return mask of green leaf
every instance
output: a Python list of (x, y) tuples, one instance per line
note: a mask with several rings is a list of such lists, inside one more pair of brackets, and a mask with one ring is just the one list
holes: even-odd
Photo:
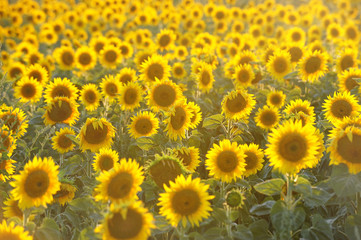
[(139, 137), (141, 138), (137, 138), (136, 141), (137, 146), (142, 149), (148, 151), (155, 146), (155, 144), (152, 138), (148, 137)]
[(282, 188), (285, 183), (286, 182), (282, 179), (278, 178), (274, 179), (271, 179), (255, 185), (254, 188), (256, 191), (265, 195), (270, 196), (278, 194), (280, 194), (282, 190)]
[(203, 237), (206, 239), (217, 237), (219, 238), (220, 237), (222, 233), (222, 229), (218, 227), (214, 227), (209, 229), (203, 234)]
[(345, 164), (341, 164), (339, 165), (333, 166), (333, 168), (330, 181), (330, 186), (335, 192), (338, 196), (344, 197), (353, 195), (358, 192), (361, 192), (361, 178), (360, 174), (356, 175), (348, 173), (348, 169)]
[(234, 239), (249, 240), (253, 240), (253, 235), (250, 229), (249, 229), (243, 225), (237, 225), (237, 231), (232, 233), (234, 234), (233, 235)]
[(356, 240), (361, 240), (361, 216), (357, 215), (351, 215), (347, 217), (345, 227), (345, 231), (349, 239)]
[(334, 195), (319, 187), (315, 186), (312, 186), (308, 180), (304, 178), (300, 177), (299, 178), (296, 185), (295, 186), (295, 191), (302, 194), (302, 197), (305, 202), (306, 205), (310, 207), (315, 207), (323, 205)]
[(203, 127), (207, 129), (214, 129), (220, 126), (220, 123), (221, 125), (224, 118), (225, 117), (221, 114), (216, 114), (204, 119), (203, 123)]
[(288, 209), (284, 201), (278, 200), (274, 205), (271, 210), (271, 220), (272, 224), (276, 231), (279, 237), (279, 239), (290, 239), (291, 237), (291, 232), (297, 230), (303, 223), (305, 219), (306, 215), (306, 214), (303, 208), (299, 207), (298, 207), (294, 209)]
[(315, 240), (333, 240), (333, 235), (331, 227), (322, 217), (321, 215), (317, 214), (316, 214), (311, 217), (312, 225), (311, 227), (307, 229), (302, 229), (301, 234), (304, 239)]
[(77, 198), (69, 202), (69, 207), (74, 211), (87, 211), (92, 208), (93, 208), (94, 204), (92, 199), (88, 197), (83, 197), (81, 198)]
[(249, 228), (251, 231), (255, 240), (256, 239), (268, 240), (272, 239), (271, 235), (270, 235), (268, 230), (269, 226), (269, 224), (266, 220), (262, 219), (261, 220), (254, 222), (249, 226)]
[(34, 234), (34, 240), (40, 239), (55, 240), (60, 240), (62, 239), (61, 234), (58, 227), (57, 223), (52, 219), (48, 218), (44, 218), (42, 224), (40, 228), (36, 229), (35, 233)]
[(257, 204), (252, 206), (250, 210), (250, 213), (257, 216), (261, 216), (270, 214), (271, 209), (275, 203), (275, 201), (274, 200), (270, 200), (261, 204)]
[(214, 208), (212, 214), (212, 215), (216, 221), (221, 222), (219, 223), (224, 223), (227, 219), (227, 217), (225, 209), (221, 208)]

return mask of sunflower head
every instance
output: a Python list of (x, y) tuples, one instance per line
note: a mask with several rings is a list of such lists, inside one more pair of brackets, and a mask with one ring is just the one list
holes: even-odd
[(32, 240), (33, 238), (29, 233), (28, 231), (24, 231), (26, 230), (21, 226), (16, 226), (14, 222), (10, 222), (8, 225), (5, 219), (0, 224), (0, 239), (15, 239), (28, 240)]
[(106, 68), (115, 69), (117, 65), (121, 62), (122, 58), (119, 48), (111, 44), (108, 44), (104, 46), (104, 47), (100, 52), (100, 63)]
[(16, 85), (14, 88), (14, 95), (16, 98), (20, 98), (20, 102), (26, 102), (30, 101), (32, 103), (38, 102), (42, 96), (42, 89), (43, 91), (42, 85), (39, 84), (34, 78), (30, 78), (26, 76), (25, 76), (21, 78), (21, 79)]
[(168, 62), (166, 59), (159, 55), (153, 54), (155, 55), (150, 56), (141, 66), (140, 71), (141, 72), (140, 79), (141, 79), (151, 84), (157, 81), (157, 80), (162, 81), (167, 80), (170, 76), (170, 65), (169, 67)]
[(277, 108), (273, 107), (270, 107), (266, 105), (262, 107), (264, 108), (260, 108), (257, 113), (255, 119), (256, 125), (264, 129), (271, 129), (277, 125), (280, 119), (280, 116)]
[(167, 114), (166, 114), (168, 118), (167, 118), (163, 121), (167, 124), (166, 128), (167, 134), (172, 140), (177, 140), (178, 136), (180, 139), (185, 138), (185, 131), (189, 129), (190, 125), (191, 118), (193, 117), (193, 114), (191, 110), (188, 106), (184, 101), (179, 101), (173, 106)]
[(253, 70), (250, 64), (244, 64), (242, 65), (236, 66), (234, 75), (233, 76), (234, 83), (237, 88), (245, 88), (252, 85), (252, 81), (255, 79), (255, 75)]
[(21, 220), (23, 220), (23, 218), (24, 214), (22, 210), (19, 206), (19, 201), (14, 199), (15, 198), (11, 195), (10, 194), (10, 198), (5, 201), (4, 202), (5, 207), (3, 207), (4, 213), (3, 213), (5, 218), (8, 218), (17, 217)]
[(188, 220), (192, 226), (199, 226), (199, 223), (204, 219), (209, 217), (212, 210), (209, 200), (213, 199), (215, 197), (213, 195), (209, 195), (207, 191), (210, 186), (200, 182), (200, 178), (192, 179), (190, 174), (186, 179), (183, 175), (179, 175), (174, 181), (171, 181), (169, 187), (165, 185), (165, 193), (161, 193), (160, 196), (158, 205), (160, 206), (160, 214), (167, 218), (171, 225), (175, 226), (176, 228), (181, 220), (183, 227), (185, 227)]
[(63, 78), (63, 79), (59, 78), (55, 78), (53, 82), (50, 83), (46, 86), (45, 95), (44, 97), (46, 102), (49, 103), (54, 100), (55, 97), (66, 97), (70, 99), (71, 100), (76, 100), (78, 96), (78, 90), (76, 86), (67, 78)]
[(11, 133), (11, 131), (6, 125), (2, 125), (0, 129), (0, 154), (8, 153), (7, 154), (7, 156), (10, 157), (15, 149), (16, 147), (16, 139)]
[(291, 55), (285, 50), (277, 50), (269, 59), (269, 60), (266, 65), (268, 71), (275, 79), (282, 80), (284, 76), (291, 72), (292, 68), (291, 67)]
[(103, 78), (101, 84), (100, 82), (100, 87), (102, 91), (102, 95), (110, 100), (111, 102), (115, 100), (118, 95), (119, 94), (121, 85), (117, 79), (112, 75), (108, 75)]
[(75, 65), (75, 53), (73, 49), (69, 46), (61, 46), (61, 47), (54, 50), (53, 55), (56, 61), (59, 65), (59, 68), (65, 70), (72, 70)]
[(134, 69), (128, 68), (122, 68), (118, 74), (117, 74), (115, 78), (122, 84), (128, 84), (130, 82), (135, 82), (137, 79), (136, 71)]
[(245, 155), (245, 161), (246, 163), (244, 176), (247, 177), (253, 174), (257, 174), (257, 171), (261, 170), (263, 166), (264, 158), (263, 150), (257, 145), (253, 143), (248, 144), (244, 144), (240, 146), (243, 151)]
[(14, 108), (10, 106), (11, 107), (4, 105), (0, 106), (0, 120), (2, 120), (5, 126), (6, 126), (11, 130), (12, 134), (18, 137), (20, 137), (24, 135), (28, 126), (28, 120), (26, 120), (26, 116), (24, 112), (20, 109), (18, 108)]
[(286, 107), (284, 110), (285, 113), (292, 118), (294, 116), (302, 120), (302, 124), (311, 123), (313, 124), (315, 121), (315, 117), (314, 108), (308, 100), (307, 100), (295, 99), (297, 100), (292, 100)]
[(128, 126), (129, 131), (130, 135), (136, 139), (136, 138), (143, 137), (149, 137), (157, 133), (157, 131), (159, 127), (159, 121), (157, 117), (156, 117), (154, 113), (146, 111), (141, 111), (143, 112), (138, 112), (135, 116), (131, 117), (131, 122)]
[(47, 70), (44, 68), (39, 64), (34, 64), (36, 65), (32, 65), (27, 68), (24, 74), (24, 76), (35, 79), (40, 85), (44, 85), (48, 82), (49, 78)]
[(305, 81), (313, 82), (317, 80), (325, 74), (328, 68), (327, 67), (326, 63), (328, 58), (326, 54), (326, 53), (315, 50), (317, 51), (308, 51), (300, 61), (299, 65), (300, 67), (299, 71), (301, 75), (302, 80)]
[(244, 174), (246, 165), (245, 160), (245, 155), (242, 149), (238, 146), (236, 142), (231, 142), (227, 139), (226, 139), (219, 142), (219, 144), (213, 144), (213, 148), (209, 150), (206, 156), (206, 164), (207, 169), (211, 172), (209, 174), (215, 178), (225, 182), (231, 182)]
[(86, 84), (82, 89), (80, 93), (80, 99), (83, 104), (84, 105), (86, 110), (91, 111), (93, 111), (97, 109), (100, 103), (100, 93), (96, 85), (89, 83), (91, 84)]
[(86, 71), (92, 69), (96, 64), (97, 60), (97, 56), (94, 50), (86, 46), (81, 46), (83, 47), (78, 48), (75, 54), (75, 63), (78, 69), (79, 69), (82, 71)]
[(226, 205), (227, 206), (230, 208), (235, 209), (242, 208), (243, 204), (244, 206), (244, 201), (245, 197), (243, 193), (239, 190), (233, 189), (227, 193), (225, 197)]
[(341, 92), (346, 91), (350, 92), (353, 89), (359, 86), (359, 84), (356, 80), (356, 79), (361, 78), (361, 69), (355, 68), (349, 68), (338, 75), (338, 85)]
[(170, 109), (177, 101), (182, 99), (184, 98), (182, 94), (181, 90), (179, 86), (173, 82), (168, 80), (169, 81), (158, 81), (154, 84), (152, 85), (147, 97), (148, 99), (148, 105), (151, 106), (152, 110), (157, 112), (161, 109), (166, 111)]
[(54, 195), (54, 201), (58, 202), (60, 205), (64, 205), (69, 202), (74, 198), (76, 190), (77, 190), (73, 185), (68, 183), (62, 182), (60, 185), (60, 190), (57, 191)]
[(82, 127), (78, 136), (80, 139), (80, 146), (83, 152), (87, 149), (91, 150), (92, 152), (96, 152), (103, 148), (110, 148), (114, 140), (112, 139), (115, 135), (115, 130), (112, 124), (103, 118), (99, 119), (93, 118), (88, 118), (85, 123)]
[(235, 90), (228, 93), (224, 98), (222, 102), (222, 111), (226, 116), (226, 117), (236, 121), (241, 119), (246, 120), (251, 112), (253, 108), (256, 103), (252, 94), (247, 93), (245, 90), (242, 90), (238, 89), (240, 90)]
[(157, 44), (159, 49), (163, 51), (164, 50), (168, 50), (173, 48), (174, 42), (176, 38), (176, 36), (173, 32), (172, 30), (166, 29), (162, 29), (160, 33), (158, 34), (157, 35)]
[(107, 148), (103, 148), (99, 150), (99, 153), (96, 153), (95, 157), (94, 155), (93, 169), (97, 172), (109, 171), (111, 169), (115, 166), (118, 165), (119, 159), (119, 154), (115, 151)]
[(73, 100), (68, 99), (70, 98), (64, 97), (55, 97), (47, 106), (45, 114), (43, 116), (45, 125), (52, 125), (58, 123), (65, 123), (70, 125), (70, 126), (74, 124), (77, 120), (78, 119), (80, 114), (78, 111), (78, 104)]
[(267, 105), (278, 108), (284, 107), (283, 106), (285, 103), (286, 95), (281, 91), (271, 91), (273, 92), (269, 92), (267, 96)]
[(46, 206), (47, 203), (51, 203), (53, 199), (53, 195), (60, 189), (60, 184), (58, 180), (58, 166), (54, 162), (52, 158), (42, 158), (34, 157), (33, 161), (28, 162), (24, 167), (24, 171), (20, 171), (19, 175), (12, 176), (15, 181), (10, 183), (14, 188), (12, 191), (13, 198), (19, 201), (19, 206), (22, 208), (28, 208), (33, 206), (37, 207), (41, 205)]
[(186, 169), (187, 170), (191, 172), (194, 172), (200, 162), (199, 158), (199, 149), (194, 147), (183, 147), (181, 148), (173, 149), (173, 154), (174, 152), (175, 157), (177, 157)]
[(140, 102), (142, 101), (143, 97), (143, 90), (141, 86), (138, 83), (134, 82), (128, 82), (127, 84), (120, 86), (119, 95), (118, 99), (121, 106), (122, 110), (127, 110), (132, 111), (140, 106)]
[(57, 131), (55, 136), (52, 139), (52, 143), (53, 149), (57, 150), (58, 152), (63, 154), (67, 152), (71, 151), (74, 149), (75, 145), (69, 136), (75, 136), (75, 131), (70, 128), (63, 128), (58, 131)]

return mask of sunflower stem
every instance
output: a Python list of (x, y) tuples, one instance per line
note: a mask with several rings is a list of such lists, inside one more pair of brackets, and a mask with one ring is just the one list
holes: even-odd
[(287, 185), (287, 189), (286, 204), (289, 210), (290, 209), (291, 209), (293, 205), (292, 193), (292, 189), (293, 175), (287, 174), (286, 173)]
[(187, 237), (185, 233), (185, 227), (181, 226), (183, 225), (181, 223), (179, 228), (176, 228), (178, 233), (179, 237), (180, 240), (184, 240), (188, 238)]
[(63, 163), (64, 159), (64, 155), (62, 154), (60, 154), (59, 167), (61, 167)]
[(226, 225), (227, 236), (231, 238), (232, 240), (233, 238), (232, 239), (231, 223), (232, 223), (231, 216), (231, 208), (227, 206), (226, 209), (227, 222)]

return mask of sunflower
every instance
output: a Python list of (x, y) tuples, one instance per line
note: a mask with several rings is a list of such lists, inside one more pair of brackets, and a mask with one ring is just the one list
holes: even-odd
[(160, 33), (158, 33), (156, 37), (157, 39), (157, 45), (158, 47), (161, 51), (168, 50), (172, 49), (174, 46), (174, 44), (176, 37), (172, 30), (166, 29), (162, 29)]
[(148, 212), (147, 208), (144, 208), (141, 201), (135, 201), (125, 208), (119, 208), (111, 207), (111, 211), (106, 214), (104, 221), (98, 230), (103, 234), (103, 240), (112, 240), (127, 239), (125, 240), (147, 239), (151, 234), (151, 229), (156, 227), (153, 223), (154, 219), (151, 213)]
[(104, 46), (104, 48), (100, 51), (100, 55), (99, 60), (103, 67), (111, 69), (115, 69), (117, 65), (121, 62), (122, 59), (120, 49), (110, 44), (108, 44)]
[(341, 40), (341, 38), (343, 35), (343, 28), (337, 23), (333, 22), (328, 25), (326, 30), (327, 34), (327, 39), (335, 43), (336, 43)]
[(115, 166), (118, 165), (119, 157), (118, 153), (116, 151), (106, 148), (101, 148), (98, 153), (94, 156), (93, 169), (97, 172), (109, 171), (111, 169)]
[(82, 127), (78, 136), (80, 139), (80, 146), (83, 152), (87, 149), (93, 152), (97, 152), (100, 148), (110, 148), (113, 142), (112, 138), (115, 136), (115, 130), (112, 124), (103, 118), (99, 119), (93, 118), (87, 118), (86, 123)]
[(75, 60), (77, 68), (78, 68), (82, 71), (86, 71), (92, 69), (96, 65), (97, 61), (97, 56), (94, 50), (86, 46), (81, 46), (83, 47), (78, 48), (75, 54)]
[(126, 84), (130, 82), (135, 82), (137, 79), (136, 70), (129, 68), (122, 68), (116, 76), (115, 78), (122, 84)]
[(41, 62), (42, 60), (43, 62), (44, 56), (44, 55), (35, 50), (31, 50), (29, 54), (26, 55), (25, 60), (29, 65), (34, 65)]
[(121, 105), (121, 109), (123, 110), (127, 110), (132, 111), (140, 106), (140, 102), (142, 101), (143, 97), (142, 98), (143, 93), (143, 89), (142, 88), (138, 83), (134, 82), (128, 82), (127, 84), (120, 87), (118, 100)]
[(23, 216), (24, 214), (22, 210), (20, 209), (18, 200), (15, 200), (11, 194), (10, 197), (10, 198), (3, 202), (5, 206), (3, 208), (4, 212), (3, 213), (4, 217), (9, 219), (10, 218), (17, 217), (21, 220), (23, 220)]
[(190, 174), (186, 179), (182, 174), (173, 181), (171, 181), (169, 187), (165, 186), (165, 193), (160, 194), (158, 206), (160, 206), (160, 214), (167, 218), (171, 225), (175, 226), (176, 228), (181, 220), (183, 227), (185, 227), (188, 219), (192, 226), (199, 226), (199, 223), (204, 219), (209, 217), (212, 210), (209, 200), (213, 199), (214, 195), (209, 195), (207, 191), (210, 186), (202, 183), (200, 178), (192, 179)]
[(356, 87), (360, 85), (359, 84), (355, 79), (361, 79), (361, 69), (355, 68), (349, 68), (338, 75), (338, 84), (340, 91), (350, 91)]
[(141, 191), (141, 185), (144, 179), (143, 173), (143, 169), (135, 160), (131, 159), (127, 159), (123, 158), (118, 165), (114, 166), (111, 170), (101, 172), (99, 176), (96, 178), (100, 183), (95, 190), (98, 193), (95, 197), (96, 200), (106, 202), (110, 200), (114, 205), (121, 205), (128, 204), (135, 200), (137, 196), (137, 192)]
[(91, 84), (86, 84), (82, 89), (80, 93), (80, 99), (83, 104), (84, 105), (86, 110), (91, 111), (93, 111), (97, 109), (100, 103), (100, 93), (96, 85), (89, 83)]
[(68, 99), (74, 101), (77, 99), (78, 95), (78, 90), (76, 86), (67, 78), (54, 78), (54, 81), (48, 84), (47, 84), (45, 92), (44, 90), (45, 95), (44, 93), (45, 102), (49, 103), (55, 99), (57, 97), (65, 97), (70, 98)]
[(143, 112), (138, 112), (137, 115), (131, 117), (131, 122), (128, 126), (128, 131), (131, 136), (132, 137), (136, 139), (136, 138), (143, 137), (149, 137), (157, 133), (157, 129), (159, 128), (159, 121), (157, 117), (151, 112), (145, 111), (141, 111)]
[(195, 170), (198, 166), (200, 162), (199, 157), (200, 159), (199, 153), (199, 149), (194, 147), (183, 147), (181, 148), (173, 149), (173, 152), (174, 154), (180, 161), (186, 169), (187, 170), (191, 172), (195, 172)]
[(255, 79), (255, 75), (252, 68), (250, 64), (242, 64), (237, 66), (236, 66), (234, 75), (233, 76), (234, 83), (237, 88), (245, 88), (252, 85), (252, 81)]
[(193, 102), (188, 102), (187, 104), (190, 111), (192, 115), (191, 119), (190, 120), (190, 124), (189, 128), (192, 129), (196, 128), (201, 121), (202, 119), (202, 114), (201, 110), (199, 106)]
[(151, 59), (151, 57), (154, 53), (154, 51), (150, 50), (145, 50), (141, 51), (137, 52), (137, 53), (134, 58), (134, 62), (136, 63), (138, 69), (142, 69), (142, 65), (147, 62), (150, 57)]
[(39, 101), (42, 96), (42, 85), (39, 84), (35, 79), (27, 77), (22, 77), (21, 79), (14, 88), (14, 95), (16, 98), (20, 98), (20, 102), (24, 102), (24, 103), (29, 101), (33, 103), (35, 103)]
[(49, 79), (47, 70), (40, 65), (38, 64), (34, 64), (36, 65), (30, 65), (25, 71), (24, 76), (27, 76), (28, 78), (32, 78), (36, 80), (38, 83), (39, 84), (44, 86)]
[(55, 135), (52, 139), (52, 143), (53, 149), (58, 151), (59, 153), (63, 154), (65, 153), (73, 150), (75, 146), (72, 141), (70, 137), (69, 139), (69, 135), (74, 136), (75, 136), (75, 131), (70, 128), (63, 128), (61, 129), (55, 133)]
[(345, 38), (349, 40), (351, 40), (355, 42), (358, 42), (360, 37), (360, 31), (358, 29), (357, 25), (352, 22), (348, 22), (344, 28)]
[(173, 82), (169, 80), (165, 81), (157, 81), (152, 85), (147, 97), (148, 99), (148, 106), (150, 106), (151, 107), (153, 111), (157, 112), (161, 109), (166, 111), (170, 109), (177, 101), (182, 99), (184, 98), (181, 91), (180, 87)]
[(53, 125), (57, 123), (62, 123), (69, 124), (71, 127), (76, 122), (79, 117), (80, 113), (78, 111), (78, 107), (79, 105), (74, 101), (69, 100), (67, 97), (56, 97), (46, 106), (46, 111), (43, 116), (45, 125)]
[(112, 75), (108, 75), (103, 78), (100, 84), (100, 87), (102, 91), (102, 95), (110, 100), (110, 102), (114, 101), (119, 94), (121, 86), (120, 82)]
[(18, 137), (22, 137), (25, 133), (28, 126), (28, 120), (26, 120), (26, 116), (24, 112), (20, 109), (18, 108), (14, 108), (10, 106), (6, 106), (5, 104), (1, 106), (0, 107), (0, 120), (2, 120), (4, 125), (8, 127), (11, 131), (14, 136)]
[(121, 56), (125, 59), (131, 58), (133, 54), (133, 48), (131, 44), (126, 41), (123, 41), (117, 46), (120, 51)]
[(284, 107), (283, 106), (285, 103), (286, 95), (281, 91), (273, 91), (269, 93), (268, 92), (267, 99), (267, 105), (278, 108)]
[(287, 31), (288, 35), (287, 38), (290, 43), (300, 45), (298, 46), (303, 46), (305, 44), (306, 38), (306, 34), (302, 29), (298, 27), (295, 27)]
[(57, 191), (54, 195), (54, 201), (58, 202), (60, 205), (64, 205), (69, 202), (74, 198), (76, 190), (77, 190), (74, 186), (68, 183), (62, 182), (61, 182), (60, 186), (60, 190)]
[(170, 156), (166, 155), (162, 156), (156, 155), (155, 160), (151, 162), (147, 168), (147, 171), (154, 182), (156, 183), (158, 187), (163, 189), (165, 185), (166, 186), (169, 186), (169, 182), (175, 180), (177, 176), (182, 174), (186, 171), (183, 165), (178, 158), (173, 157), (175, 156)]
[(345, 117), (349, 117), (351, 118), (355, 117), (359, 114), (361, 110), (361, 106), (359, 105), (356, 97), (349, 92), (335, 92), (333, 96), (334, 97), (329, 96), (323, 105), (323, 107), (325, 111), (325, 116), (327, 120), (328, 120), (332, 123), (336, 123), (342, 121)]
[[(15, 171), (15, 165), (12, 165), (17, 161), (15, 161), (11, 159), (3, 159), (0, 164), (0, 181), (5, 182), (9, 179), (11, 178), (11, 176)], [(6, 174), (3, 174), (4, 173)]]
[(7, 223), (4, 219), (0, 225), (0, 239), (9, 240), (9, 239), (13, 240), (11, 239), (17, 240), (15, 239), (22, 240), (32, 240), (33, 238), (34, 237), (30, 236), (29, 232), (25, 230), (22, 226), (16, 226), (14, 222), (10, 222), (9, 225)]
[(198, 88), (203, 92), (209, 92), (211, 88), (212, 89), (214, 81), (216, 81), (214, 79), (213, 70), (211, 65), (204, 62), (201, 62), (195, 72), (196, 74), (196, 80), (198, 84)]
[(328, 150), (330, 152), (331, 164), (337, 165), (343, 163), (347, 165), (350, 173), (355, 174), (359, 173), (361, 170), (361, 160), (360, 162), (361, 156), (361, 128), (354, 126), (349, 126), (344, 129), (339, 127), (334, 133), (333, 138), (329, 147)]
[(241, 119), (247, 119), (250, 114), (256, 102), (253, 95), (246, 92), (247, 91), (241, 90), (234, 90), (230, 92), (223, 98), (222, 105), (222, 111), (226, 116), (226, 117), (237, 121)]
[(326, 63), (328, 58), (326, 54), (317, 50), (312, 52), (310, 51), (306, 53), (299, 63), (300, 68), (299, 71), (301, 75), (302, 80), (312, 82), (316, 81), (326, 73), (328, 69)]
[(10, 157), (15, 149), (16, 147), (16, 138), (13, 137), (13, 135), (11, 135), (11, 131), (9, 129), (6, 125), (2, 125), (0, 129), (0, 154), (5, 154), (7, 151), (7, 156)]
[(312, 123), (312, 125), (315, 121), (315, 118), (314, 107), (312, 107), (310, 102), (307, 100), (295, 99), (297, 100), (292, 100), (286, 107), (284, 110), (285, 113), (289, 115), (295, 114), (296, 115), (300, 113), (304, 114), (302, 115), (300, 115), (303, 124), (308, 123)]
[(51, 29), (44, 29), (46, 30), (42, 30), (39, 35), (39, 40), (44, 43), (50, 46), (54, 44), (58, 41), (58, 35)]
[(41, 205), (45, 207), (47, 203), (51, 203), (53, 199), (53, 195), (60, 189), (60, 184), (58, 180), (58, 166), (56, 165), (51, 157), (42, 159), (38, 157), (34, 157), (33, 161), (28, 162), (24, 167), (24, 171), (20, 171), (19, 175), (12, 176), (15, 181), (10, 183), (14, 188), (11, 192), (15, 200), (19, 200), (19, 206), (22, 208), (29, 208), (35, 206), (37, 207)]
[(284, 173), (297, 174), (302, 168), (313, 167), (318, 163), (318, 150), (322, 147), (318, 137), (315, 133), (315, 128), (310, 124), (303, 125), (301, 121), (286, 121), (277, 128), (274, 128), (268, 139), (267, 149), (265, 151), (266, 155), (269, 157), (270, 165), (280, 172), (286, 174)]
[(230, 191), (226, 193), (225, 200), (226, 206), (231, 209), (239, 209), (243, 207), (245, 198), (244, 194), (241, 190), (237, 189), (233, 189)]
[(150, 57), (141, 65), (140, 72), (141, 72), (140, 79), (146, 81), (144, 82), (153, 83), (157, 81), (155, 80), (163, 81), (168, 79), (170, 75), (170, 66), (168, 65), (168, 61), (164, 57), (155, 54)]
[(26, 69), (24, 64), (20, 62), (16, 61), (10, 61), (8, 65), (7, 72), (9, 73), (7, 74), (10, 79), (14, 81), (15, 80), (19, 77), (22, 77), (25, 72), (25, 68)]
[(181, 139), (185, 138), (185, 131), (189, 129), (190, 125), (190, 120), (193, 115), (191, 110), (188, 106), (184, 101), (178, 101), (170, 110), (166, 115), (167, 117), (164, 121), (167, 125), (165, 130), (167, 131), (167, 136), (174, 141), (175, 141), (179, 138)]
[(236, 180), (237, 177), (241, 177), (244, 173), (246, 164), (245, 159), (246, 156), (240, 147), (236, 142), (231, 142), (227, 139), (226, 139), (219, 142), (219, 145), (213, 143), (213, 148), (207, 152), (205, 164), (207, 168), (210, 172), (209, 173), (210, 176), (214, 176), (215, 179), (220, 179), (221, 181), (230, 183), (232, 180)]
[(252, 143), (248, 144), (246, 144), (240, 145), (240, 147), (244, 153), (246, 157), (245, 156), (246, 167), (245, 165), (246, 172), (245, 170), (244, 176), (247, 177), (249, 176), (257, 173), (257, 171), (261, 170), (263, 166), (264, 159), (264, 155), (263, 151), (259, 146), (259, 145)]
[(186, 47), (184, 46), (177, 46), (176, 48), (175, 46), (174, 53), (174, 57), (179, 60), (182, 61), (186, 60), (186, 59), (188, 55), (188, 51)]
[(267, 129), (267, 130), (271, 129), (277, 125), (280, 119), (280, 116), (277, 108), (273, 107), (270, 107), (266, 105), (262, 107), (264, 108), (259, 108), (255, 118), (256, 125), (262, 128), (263, 129)]
[(296, 44), (289, 44), (291, 45), (287, 46), (287, 50), (290, 55), (291, 59), (290, 59), (292, 64), (295, 65), (301, 60), (304, 54), (303, 49), (302, 47)]
[(353, 50), (355, 49), (347, 48), (342, 52), (340, 56), (337, 60), (336, 66), (339, 73), (341, 73), (349, 68), (357, 68), (358, 63), (357, 56), (357, 51)]
[(172, 71), (173, 77), (179, 79), (183, 79), (187, 74), (187, 73), (182, 63), (180, 62), (176, 62), (178, 63), (174, 63), (172, 67)]
[(100, 51), (103, 50), (104, 46), (106, 46), (108, 42), (108, 39), (105, 37), (101, 35), (97, 35), (99, 36), (92, 37), (89, 43), (89, 46), (98, 54), (100, 54)]
[(63, 70), (71, 70), (74, 68), (75, 64), (75, 54), (74, 50), (70, 47), (66, 46), (61, 46), (61, 47), (54, 50), (53, 55), (56, 61), (59, 65), (59, 68)]
[(284, 76), (291, 72), (291, 56), (287, 51), (283, 50), (279, 50), (274, 52), (274, 53), (270, 58), (266, 65), (268, 72), (275, 78), (279, 80), (282, 80)]

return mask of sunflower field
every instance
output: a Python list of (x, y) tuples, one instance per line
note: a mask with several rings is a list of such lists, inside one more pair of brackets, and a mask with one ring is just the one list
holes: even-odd
[(230, 239), (251, 240), (330, 239), (361, 240), (361, 66), (360, 62), (361, 24), (361, 0), (313, 0), (307, 1), (259, 0), (0, 0), (1, 73), (0, 78), (0, 240), (168, 240), (223, 240)]

